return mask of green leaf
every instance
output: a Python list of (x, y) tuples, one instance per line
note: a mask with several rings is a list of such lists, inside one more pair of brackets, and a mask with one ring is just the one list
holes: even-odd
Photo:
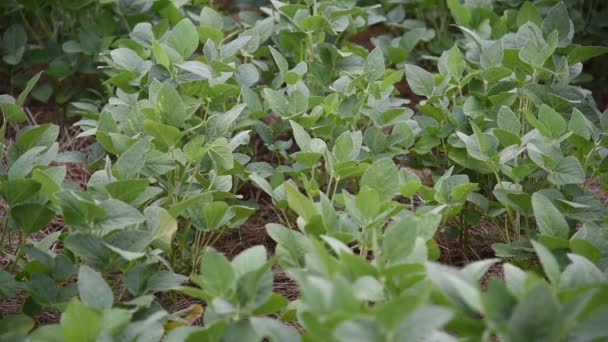
[(185, 105), (180, 95), (175, 88), (168, 83), (163, 83), (161, 87), (158, 91), (158, 94), (156, 98), (155, 109), (162, 119), (164, 124), (174, 126), (179, 128), (188, 117)]
[(225, 202), (210, 202), (202, 205), (202, 215), (206, 224), (207, 228), (212, 229), (218, 229), (227, 222), (226, 217), (229, 211), (229, 205)]
[(5, 298), (14, 296), (17, 292), (18, 287), (19, 283), (14, 278), (12, 274), (4, 270), (0, 270), (0, 300)]
[(504, 57), (503, 46), (503, 40), (497, 40), (497, 41), (483, 49), (480, 59), (480, 63), (483, 69), (487, 69), (498, 66), (502, 65), (503, 55)]
[(586, 140), (589, 140), (591, 136), (591, 132), (590, 127), (592, 127), (591, 123), (589, 123), (585, 116), (577, 109), (574, 107), (568, 127), (570, 131)]
[(537, 192), (532, 195), (532, 205), (538, 228), (541, 234), (553, 237), (567, 239), (569, 234), (569, 227), (567, 222), (559, 209), (556, 208), (550, 200), (539, 192)]
[(446, 308), (438, 306), (427, 305), (418, 307), (410, 314), (400, 322), (395, 333), (395, 341), (407, 341), (409, 342), (426, 340), (431, 336), (433, 332), (440, 328), (444, 325), (451, 319), (453, 315), (452, 311)]
[(149, 184), (148, 179), (125, 179), (109, 183), (105, 185), (105, 189), (107, 190), (111, 197), (127, 203), (134, 201), (138, 196), (148, 188)]
[(558, 47), (565, 47), (570, 44), (574, 35), (574, 26), (568, 15), (568, 11), (565, 4), (563, 2), (559, 2), (549, 10), (542, 24), (542, 31), (545, 36), (547, 36), (556, 30), (558, 34)]
[(301, 151), (306, 152), (312, 152), (311, 142), (312, 140), (310, 136), (303, 127), (294, 121), (290, 120), (290, 124), (292, 128), (293, 135), (296, 142)]
[[(134, 51), (128, 48), (119, 48), (111, 51), (110, 55), (112, 58), (113, 62), (117, 64), (121, 68), (132, 71), (142, 71), (143, 69), (144, 62), (140, 56)], [(162, 64), (162, 61), (158, 61), (158, 59), (155, 52), (155, 56), (158, 62)], [(159, 43), (153, 42), (157, 45)]]
[(283, 55), (274, 48), (271, 46), (269, 46), (269, 49), (278, 68), (281, 75), (284, 75), (289, 70), (289, 66), (287, 61)]
[(446, 52), (447, 56), (447, 70), (451, 76), (458, 80), (462, 77), (465, 67), (464, 59), (460, 50), (456, 44), (450, 49)]
[(502, 106), (499, 110), (497, 120), (497, 124), (499, 128), (518, 135), (520, 134), (521, 126), (518, 118), (515, 114), (510, 108), (506, 106)]
[(374, 81), (382, 77), (385, 71), (384, 56), (380, 48), (376, 48), (371, 52), (370, 52), (365, 61), (363, 65), (364, 72), (368, 75), (371, 81)]
[(203, 288), (205, 292), (214, 297), (226, 295), (235, 289), (236, 285), (236, 275), (230, 262), (226, 259), (224, 255), (212, 248), (207, 248), (201, 258), (200, 271), (200, 275), (195, 276), (193, 279), (197, 284)]
[(470, 22), (472, 17), (470, 12), (468, 8), (462, 5), (459, 0), (447, 0), (447, 5), (454, 18), (456, 23), (461, 26), (468, 26)]
[(225, 170), (231, 170), (234, 166), (234, 160), (231, 148), (225, 138), (219, 138), (212, 143), (209, 150), (210, 156), (215, 163), (219, 166)]
[(602, 46), (577, 46), (568, 52), (568, 63), (571, 65), (576, 63), (583, 62), (589, 59), (608, 53), (608, 47)]
[(41, 188), (41, 184), (34, 180), (30, 179), (16, 179), (14, 180), (4, 181), (0, 183), (0, 193), (6, 202), (11, 206), (18, 204), (26, 200), (36, 194)]
[(285, 188), (287, 192), (288, 205), (291, 208), (306, 221), (310, 221), (318, 212), (311, 199), (310, 199), (299, 192), (299, 190), (289, 183), (285, 183)]
[(5, 118), (8, 122), (20, 123), (26, 120), (26, 114), (24, 110), (19, 105), (12, 103), (4, 102), (0, 102), (0, 109), (2, 109), (2, 113)]
[(167, 34), (166, 39), (167, 45), (179, 53), (183, 59), (189, 58), (196, 50), (199, 42), (198, 33), (194, 25), (190, 20), (191, 19), (184, 18)]
[(201, 11), (199, 19), (200, 26), (212, 27), (218, 30), (223, 30), (224, 26), (224, 19), (222, 15), (210, 7), (204, 7)]
[(559, 265), (557, 261), (553, 255), (546, 247), (541, 244), (537, 242), (532, 240), (531, 242), (536, 253), (539, 259), (545, 273), (550, 282), (555, 286), (559, 285), (560, 270)]
[(30, 234), (38, 231), (45, 227), (55, 216), (55, 212), (44, 205), (36, 203), (28, 203), (16, 206), (11, 209), (11, 215), (15, 220), (19, 228), (24, 232)]
[(19, 157), (10, 167), (8, 174), (8, 179), (10, 180), (27, 177), (36, 165), (46, 166), (47, 165), (56, 158), (58, 149), (58, 144), (56, 143), (49, 148), (42, 146), (33, 147)]
[(234, 271), (236, 276), (241, 278), (245, 275), (249, 273), (257, 272), (265, 266), (267, 259), (267, 252), (265, 247), (261, 245), (257, 245), (248, 248), (241, 252), (232, 260), (231, 265)]
[(361, 187), (367, 186), (373, 189), (377, 190), (383, 200), (388, 200), (400, 193), (399, 180), (399, 172), (391, 158), (385, 158), (377, 161), (366, 170), (361, 179)]
[(406, 79), (411, 89), (416, 95), (428, 97), (432, 97), (435, 84), (433, 75), (427, 71), (415, 65), (405, 64), (405, 71)]
[(239, 50), (244, 49), (249, 42), (253, 38), (250, 36), (243, 35), (226, 44), (222, 45), (220, 49), (220, 59), (225, 60), (234, 56)]
[[(66, 342), (96, 341), (101, 328), (101, 318), (99, 313), (95, 310), (86, 306), (77, 300), (71, 300), (62, 316), (61, 323), (63, 333), (63, 337)], [(82, 323), (86, 321), (86, 325)]]
[(26, 31), (22, 25), (18, 24), (13, 24), (7, 28), (3, 35), (1, 44), (4, 50), (5, 48), (7, 52), (3, 57), (4, 62), (10, 65), (16, 65), (20, 63), (26, 48), (27, 40), (27, 35)]
[(509, 336), (512, 341), (550, 341), (555, 340), (557, 336), (553, 336), (554, 332), (559, 331), (555, 325), (559, 322), (560, 305), (551, 288), (544, 283), (540, 283), (532, 289), (518, 302), (513, 311), (508, 327)]
[(183, 151), (186, 157), (192, 164), (197, 164), (209, 149), (202, 148), (205, 141), (205, 136), (197, 135), (189, 140), (183, 147)]
[(546, 41), (543, 39), (542, 34), (538, 28), (532, 24), (527, 24), (519, 31), (528, 32), (524, 35), (526, 39), (524, 46), (519, 51), (519, 58), (524, 62), (533, 66), (542, 67), (550, 56), (551, 57), (557, 46), (558, 33), (555, 31), (548, 35)]
[(94, 226), (95, 228), (100, 229), (105, 233), (141, 223), (144, 221), (143, 215), (135, 208), (121, 201), (113, 199), (108, 199), (99, 202), (100, 206), (104, 209), (104, 214), (96, 218)]
[(8, 333), (13, 334), (27, 334), (34, 328), (35, 324), (34, 320), (28, 316), (24, 314), (9, 314), (0, 319), (0, 338), (4, 339)]
[(172, 126), (164, 125), (148, 119), (144, 119), (144, 132), (148, 135), (152, 136), (155, 140), (154, 141), (161, 146), (171, 148), (175, 147), (181, 138), (181, 134), (180, 130)]
[(171, 249), (173, 238), (178, 228), (178, 221), (165, 209), (160, 207), (152, 206), (146, 208), (144, 211), (144, 216), (146, 217), (148, 229), (152, 232), (153, 245), (158, 248), (162, 249), (167, 254), (171, 252)]
[(568, 254), (568, 258), (572, 261), (564, 270), (560, 278), (560, 288), (574, 288), (598, 284), (602, 284), (606, 282), (607, 276), (595, 265), (585, 257), (574, 254)]
[(242, 64), (237, 67), (235, 74), (235, 78), (239, 85), (246, 87), (251, 87), (260, 80), (260, 75), (258, 69), (252, 64), (248, 63), (246, 64)]
[(272, 110), (281, 117), (285, 117), (289, 116), (290, 111), (289, 104), (286, 97), (280, 92), (266, 87), (263, 91), (263, 96), (266, 101)]
[(585, 173), (583, 168), (577, 158), (573, 156), (568, 156), (561, 159), (560, 160), (555, 168), (552, 169), (549, 174), (548, 179), (552, 184), (560, 186), (570, 184), (581, 184), (585, 182)]
[(540, 27), (542, 24), (542, 18), (534, 4), (528, 1), (526, 1), (519, 10), (517, 14), (516, 22), (518, 27), (523, 25), (528, 22), (531, 22), (535, 24)]
[(540, 108), (538, 118), (541, 124), (540, 130), (542, 134), (549, 138), (556, 139), (562, 135), (566, 130), (567, 124), (564, 118), (558, 113), (550, 107), (544, 104)]
[(25, 100), (34, 87), (38, 81), (43, 72), (42, 70), (35, 75), (31, 78), (28, 81), (25, 88), (20, 94), (15, 103), (16, 105), (21, 106), (22, 106), (25, 101)]
[(138, 141), (120, 156), (116, 162), (114, 167), (117, 172), (117, 177), (120, 179), (126, 179), (137, 178), (144, 166), (146, 159), (146, 152), (148, 151), (150, 144), (150, 138), (145, 138)]
[(321, 31), (330, 26), (327, 20), (324, 16), (318, 15), (312, 15), (314, 16), (309, 16), (301, 20), (300, 25), (302, 29), (308, 32)]
[(113, 306), (114, 296), (112, 290), (99, 273), (85, 265), (81, 265), (78, 276), (78, 286), (80, 298), (84, 304), (90, 307), (101, 309), (109, 309)]

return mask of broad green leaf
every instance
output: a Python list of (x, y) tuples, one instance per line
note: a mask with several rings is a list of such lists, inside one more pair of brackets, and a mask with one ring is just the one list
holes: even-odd
[(248, 248), (241, 252), (232, 260), (231, 265), (237, 277), (242, 277), (248, 273), (257, 271), (262, 268), (266, 264), (267, 258), (267, 252), (265, 247), (261, 245), (257, 245)]
[(174, 126), (179, 128), (188, 117), (185, 105), (180, 95), (175, 88), (168, 83), (163, 83), (159, 90), (156, 98), (155, 109), (162, 119), (164, 124)]
[(28, 203), (16, 206), (11, 209), (11, 215), (15, 220), (19, 228), (24, 232), (30, 234), (38, 231), (45, 227), (55, 216), (55, 212), (44, 205), (36, 203)]
[(393, 161), (389, 158), (385, 158), (377, 161), (369, 167), (362, 176), (360, 186), (362, 187), (367, 186), (373, 189), (377, 190), (383, 200), (387, 200), (391, 199), (400, 192), (399, 181), (399, 172)]
[(54, 143), (51, 147), (47, 148), (42, 146), (33, 147), (19, 157), (10, 167), (8, 174), (8, 179), (11, 180), (27, 177), (35, 166), (46, 166), (56, 158), (58, 150), (58, 144)]
[(168, 211), (160, 207), (152, 206), (146, 208), (144, 211), (144, 216), (146, 217), (148, 230), (152, 231), (153, 245), (161, 249), (167, 253), (171, 252), (173, 238), (178, 228), (178, 222)]
[(142, 59), (136, 52), (128, 48), (119, 48), (111, 51), (110, 55), (114, 63), (115, 63), (120, 67), (127, 70), (134, 71), (139, 71), (143, 70), (144, 61)]
[(465, 67), (464, 59), (460, 50), (456, 44), (450, 49), (446, 52), (447, 56), (447, 67), (449, 74), (453, 77), (458, 80), (462, 77)]
[(558, 34), (558, 47), (565, 47), (570, 44), (574, 35), (574, 26), (572, 21), (568, 15), (568, 11), (564, 2), (559, 2), (549, 10), (542, 24), (542, 30), (544, 35), (547, 36), (556, 30)]
[(212, 229), (217, 229), (226, 223), (226, 217), (229, 211), (229, 205), (225, 202), (212, 202), (203, 204), (202, 209), (202, 214), (206, 224), (207, 228)]
[(198, 46), (199, 40), (197, 31), (194, 25), (189, 19), (185, 18), (180, 21), (166, 36), (166, 41), (167, 45), (179, 53), (183, 59), (187, 59), (194, 53)]
[(585, 180), (585, 171), (576, 157), (572, 156), (568, 156), (561, 159), (558, 163), (556, 167), (551, 170), (549, 174), (548, 179), (551, 183), (560, 186), (570, 184), (582, 184)]
[(531, 22), (535, 24), (540, 27), (542, 24), (542, 20), (543, 20), (534, 4), (528, 1), (525, 1), (518, 11), (516, 20), (517, 26), (521, 26), (527, 23), (527, 22)]
[(583, 62), (589, 59), (608, 53), (608, 47), (602, 46), (577, 46), (568, 52), (568, 63), (572, 65), (576, 63)]
[(221, 31), (224, 26), (224, 21), (223, 16), (212, 8), (205, 6), (201, 11), (199, 19), (199, 24), (202, 26), (211, 27)]
[(385, 71), (384, 56), (380, 48), (376, 48), (371, 52), (370, 52), (365, 61), (363, 67), (365, 73), (368, 74), (371, 81), (374, 81), (382, 77)]
[(220, 49), (220, 59), (225, 60), (234, 56), (239, 50), (244, 49), (249, 42), (253, 38), (250, 36), (241, 36), (226, 44), (222, 45)]
[(312, 15), (314, 16), (309, 16), (301, 20), (300, 25), (304, 30), (308, 32), (321, 31), (330, 26), (327, 20), (324, 16), (316, 15)]
[(269, 49), (278, 68), (280, 73), (283, 75), (284, 74), (289, 70), (289, 66), (287, 61), (283, 55), (274, 48), (271, 46), (269, 46)]
[(552, 237), (567, 239), (569, 234), (569, 227), (567, 222), (561, 212), (547, 197), (540, 193), (538, 191), (532, 195), (532, 205), (534, 214), (540, 233)]
[(36, 194), (41, 187), (41, 184), (34, 180), (30, 179), (16, 179), (12, 180), (0, 182), (0, 193), (6, 202), (11, 206), (13, 206), (22, 202)]
[(144, 122), (144, 132), (154, 138), (154, 142), (159, 145), (164, 147), (171, 148), (175, 147), (179, 141), (181, 137), (181, 132), (176, 128), (172, 126), (160, 124), (152, 120), (146, 119)]
[(591, 125), (588, 120), (578, 109), (574, 108), (571, 117), (568, 127), (570, 131), (586, 140), (589, 140), (591, 136), (591, 131), (590, 129)]
[(447, 5), (455, 20), (458, 25), (464, 26), (468, 26), (470, 22), (472, 17), (470, 12), (468, 8), (462, 5), (459, 0), (447, 0)]
[(290, 120), (290, 125), (291, 125), (294, 138), (299, 148), (304, 152), (313, 152), (311, 145), (311, 138), (304, 128), (294, 121)]
[(607, 277), (599, 268), (586, 258), (582, 256), (574, 254), (568, 254), (568, 258), (572, 261), (564, 270), (560, 278), (560, 288), (572, 288), (606, 283)]
[(498, 112), (497, 123), (498, 127), (509, 132), (519, 135), (521, 130), (521, 125), (518, 118), (515, 114), (510, 108), (506, 106), (502, 106)]
[(165, 67), (166, 69), (171, 70), (171, 60), (167, 51), (167, 50), (166, 46), (162, 44), (155, 40), (155, 41), (152, 42), (152, 56), (154, 57), (154, 61), (158, 64), (159, 64)]
[(286, 97), (282, 93), (272, 89), (266, 88), (263, 91), (263, 96), (266, 101), (272, 110), (281, 117), (285, 117), (289, 116), (290, 110), (289, 102)]
[(2, 47), (8, 51), (3, 57), (4, 62), (10, 65), (16, 65), (20, 63), (26, 48), (27, 40), (27, 33), (24, 27), (20, 24), (13, 24), (7, 28), (3, 35), (1, 43)]
[(149, 185), (148, 179), (124, 179), (112, 182), (105, 185), (105, 189), (107, 190), (111, 197), (127, 203), (134, 201), (140, 194), (146, 190)]
[(24, 110), (18, 105), (13, 103), (5, 102), (0, 102), (0, 108), (4, 117), (6, 121), (16, 123), (20, 123), (26, 120), (26, 114)]
[(35, 321), (27, 315), (23, 314), (9, 314), (0, 319), (0, 338), (8, 341), (11, 337), (12, 333), (15, 339), (18, 335), (22, 334), (26, 335), (33, 329), (35, 325)]
[(219, 252), (212, 248), (207, 248), (201, 258), (200, 271), (200, 275), (195, 276), (193, 279), (197, 284), (203, 288), (205, 292), (214, 297), (228, 294), (235, 289), (236, 283), (236, 275), (231, 264), (222, 253)]
[(486, 69), (502, 65), (503, 55), (503, 40), (498, 40), (490, 45), (484, 48), (481, 54), (480, 63), (483, 69)]
[(555, 286), (559, 286), (560, 269), (559, 265), (557, 261), (551, 252), (546, 247), (539, 243), (535, 241), (531, 241), (531, 242), (538, 257), (545, 273), (550, 282)]
[(538, 118), (542, 125), (539, 129), (543, 135), (549, 138), (556, 139), (563, 134), (566, 130), (567, 124), (564, 118), (558, 113), (550, 107), (543, 104), (540, 108)]
[(225, 138), (219, 138), (212, 143), (209, 150), (210, 156), (216, 164), (225, 170), (231, 170), (234, 166), (234, 160), (233, 156), (232, 151)]
[(87, 306), (99, 309), (109, 309), (112, 307), (114, 299), (114, 295), (111, 289), (101, 275), (101, 274), (85, 265), (81, 265), (78, 276), (78, 286), (80, 299)]
[(101, 229), (105, 233), (141, 223), (144, 221), (144, 216), (135, 208), (121, 201), (113, 199), (109, 199), (98, 202), (99, 204), (104, 211), (104, 214), (96, 218), (94, 228)]
[(127, 179), (136, 178), (141, 172), (144, 166), (146, 159), (146, 152), (148, 151), (150, 144), (150, 138), (144, 138), (135, 143), (135, 144), (119, 157), (114, 166), (114, 167), (117, 172), (117, 176), (120, 179)]
[(203, 147), (205, 140), (205, 136), (201, 135), (197, 135), (189, 140), (183, 147), (183, 151), (186, 157), (190, 162), (195, 164), (199, 162), (202, 157), (204, 156), (207, 151), (207, 149)]
[(405, 73), (407, 81), (411, 89), (416, 95), (428, 97), (432, 97), (435, 84), (433, 75), (427, 71), (415, 65), (405, 64)]
[(235, 74), (235, 78), (240, 85), (246, 87), (251, 87), (256, 84), (259, 80), (260, 76), (258, 69), (252, 64), (248, 63), (246, 64), (242, 64), (237, 67)]
[(553, 291), (546, 285), (542, 283), (538, 283), (535, 287), (528, 291), (524, 297), (519, 300), (512, 313), (508, 326), (509, 337), (514, 341), (548, 341), (555, 340), (556, 336), (553, 335), (557, 330), (555, 325), (559, 322), (560, 306), (558, 301)]
[(296, 188), (290, 183), (286, 183), (285, 188), (287, 192), (288, 205), (291, 208), (306, 221), (310, 221), (314, 216), (318, 214), (317, 210), (312, 200), (305, 196)]
[(453, 315), (452, 311), (446, 308), (438, 306), (425, 305), (417, 308), (399, 323), (395, 336), (395, 341), (413, 342), (427, 339), (434, 332), (446, 324), (451, 319)]
[[(77, 300), (71, 300), (62, 316), (61, 323), (64, 341), (69, 342), (96, 341), (99, 333), (102, 328), (100, 313), (94, 309), (86, 306)], [(86, 325), (82, 323), (86, 321)]]

